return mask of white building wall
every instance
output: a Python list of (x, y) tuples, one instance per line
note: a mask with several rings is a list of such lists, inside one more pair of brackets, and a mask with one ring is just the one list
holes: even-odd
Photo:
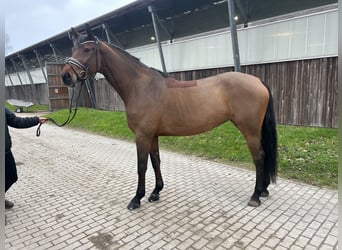
[[(338, 14), (337, 10), (332, 10), (324, 12), (275, 22), (238, 29), (238, 35), (240, 55), (240, 61), (243, 65), (264, 63), (323, 57), (337, 56), (338, 46), (337, 29), (338, 31)], [(184, 38), (175, 40), (173, 43), (162, 43), (166, 67), (169, 72), (178, 71), (231, 66), (233, 65), (231, 38), (229, 29), (224, 31), (220, 30), (213, 34), (198, 36), (194, 38)], [(162, 70), (157, 45), (150, 45), (127, 50), (133, 55), (139, 58), (142, 62), (151, 67)]]
[[(31, 84), (29, 77), (26, 71), (23, 71), (19, 72), (19, 77), (17, 73), (12, 73), (8, 75), (5, 75), (5, 86), (14, 86), (23, 84), (24, 85)], [(36, 68), (38, 69), (31, 69), (30, 72), (32, 79), (35, 84), (39, 84), (47, 82), (46, 81), (41, 68)], [(44, 71), (46, 72), (46, 67), (44, 67)]]
[[(331, 10), (325, 12), (317, 13), (305, 16), (258, 25), (251, 24), (249, 27), (238, 29), (238, 36), (240, 56), (240, 61), (242, 65), (255, 64), (284, 61), (322, 57), (338, 56), (338, 10)], [(172, 43), (166, 42), (162, 44), (166, 67), (168, 72), (232, 66), (233, 64), (231, 36), (229, 30), (221, 30), (208, 34), (200, 34), (195, 37), (188, 37), (177, 39)], [(156, 44), (145, 46), (129, 49), (128, 52), (135, 56), (148, 66), (162, 70), (158, 49)], [(42, 83), (46, 81), (41, 70), (41, 69), (30, 70), (34, 83)], [(5, 77), (5, 86), (20, 85), (21, 83), (16, 73), (10, 75), (12, 82), (7, 75)], [(23, 84), (31, 84), (26, 71), (19, 73), (22, 80)]]

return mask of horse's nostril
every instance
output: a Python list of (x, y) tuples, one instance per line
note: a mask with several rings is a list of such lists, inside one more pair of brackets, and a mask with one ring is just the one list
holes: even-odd
[(66, 83), (66, 85), (70, 84), (72, 79), (70, 74), (68, 73), (64, 73), (66, 74), (62, 75), (62, 79), (65, 85)]

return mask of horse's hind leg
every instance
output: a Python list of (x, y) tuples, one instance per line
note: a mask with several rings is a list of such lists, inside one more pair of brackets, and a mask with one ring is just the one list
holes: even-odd
[[(263, 189), (260, 195), (260, 197), (268, 197), (269, 195), (269, 191), (268, 193), (267, 187), (269, 186), (270, 182), (270, 177), (268, 172), (264, 170)], [(265, 163), (264, 166), (265, 168)]]
[(253, 194), (249, 202), (248, 203), (249, 206), (257, 207), (261, 204), (260, 197), (261, 196), (267, 196), (268, 192), (266, 188), (267, 188), (264, 177), (264, 152), (261, 145), (260, 141), (260, 137), (255, 135), (256, 136), (246, 136), (246, 140), (249, 148), (251, 152), (256, 169), (256, 180), (255, 189)]
[(159, 193), (163, 188), (163, 182), (160, 167), (159, 144), (158, 146), (158, 137), (154, 137), (152, 141), (150, 153), (150, 157), (154, 171), (155, 175), (155, 179), (156, 183), (155, 182), (155, 187), (148, 200), (151, 202), (159, 200)]

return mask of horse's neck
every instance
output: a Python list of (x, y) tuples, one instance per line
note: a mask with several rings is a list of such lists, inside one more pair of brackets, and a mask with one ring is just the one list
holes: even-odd
[(101, 58), (101, 65), (100, 69), (101, 73), (105, 76), (107, 80), (114, 88), (126, 104), (130, 98), (131, 93), (137, 92), (133, 90), (138, 87), (139, 84), (137, 84), (145, 74), (147, 67), (134, 61), (134, 59), (128, 57), (121, 52), (116, 51), (117, 49), (109, 47), (106, 43), (103, 47)]

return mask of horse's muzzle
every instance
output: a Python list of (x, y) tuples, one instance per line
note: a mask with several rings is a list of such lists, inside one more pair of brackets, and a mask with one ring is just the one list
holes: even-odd
[(66, 86), (73, 86), (73, 82), (71, 74), (69, 72), (65, 72), (67, 73), (62, 74), (62, 78), (63, 82)]

